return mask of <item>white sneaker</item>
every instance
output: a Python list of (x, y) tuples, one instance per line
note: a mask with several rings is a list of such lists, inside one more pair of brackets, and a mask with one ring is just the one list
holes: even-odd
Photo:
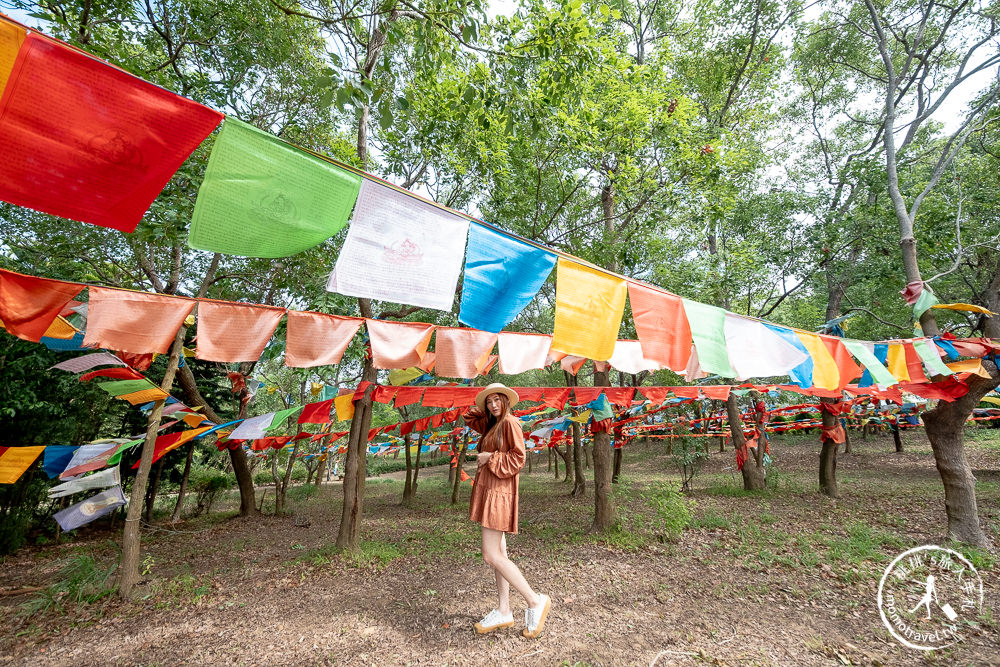
[(551, 606), (551, 600), (549, 596), (545, 595), (539, 595), (542, 600), (541, 604), (536, 607), (529, 607), (525, 613), (525, 628), (522, 632), (522, 635), (528, 638), (537, 638), (541, 633)]
[(493, 609), (480, 621), (475, 624), (475, 628), (478, 634), (485, 634), (501, 628), (514, 627), (514, 621), (512, 613), (508, 613), (505, 617), (498, 610)]

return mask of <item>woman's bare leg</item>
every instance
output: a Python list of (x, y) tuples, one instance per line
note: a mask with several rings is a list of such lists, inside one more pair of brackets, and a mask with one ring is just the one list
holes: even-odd
[[(510, 586), (507, 580), (496, 570), (494, 569), (499, 600), (497, 609), (501, 614), (506, 615), (511, 613), (509, 594)], [(501, 546), (500, 547), (503, 555), (507, 559), (507, 551), (506, 547), (505, 534), (501, 533)]]
[[(482, 550), (484, 561), (494, 569), (497, 577), (498, 591), (501, 597), (500, 603), (504, 604), (504, 597), (507, 598), (507, 606), (509, 610), (509, 586), (513, 587), (525, 600), (529, 606), (534, 607), (540, 604), (541, 600), (527, 582), (518, 568), (507, 556), (504, 535), (502, 531), (482, 527)], [(502, 587), (501, 580), (507, 585), (506, 590)], [(503, 608), (498, 610), (504, 612)]]

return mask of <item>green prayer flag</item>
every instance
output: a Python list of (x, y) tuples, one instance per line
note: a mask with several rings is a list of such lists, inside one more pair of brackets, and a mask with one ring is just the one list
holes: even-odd
[(924, 312), (940, 301), (937, 298), (929, 288), (925, 287), (918, 298), (913, 307), (913, 316), (915, 321), (918, 321)]
[(845, 339), (843, 341), (845, 346), (853, 355), (869, 372), (875, 383), (880, 386), (890, 386), (896, 384), (897, 380), (874, 354), (874, 352), (864, 345), (861, 341)]
[(701, 368), (708, 373), (728, 377), (735, 377), (736, 373), (730, 366), (724, 331), (726, 310), (683, 298), (684, 306)]
[(357, 198), (362, 177), (309, 154), (268, 133), (234, 119), (227, 118), (213, 148), (195, 206), (188, 242), (191, 248), (242, 256), (270, 258), (288, 256), (309, 249), (331, 237), (345, 225)]
[(139, 439), (121, 444), (107, 461), (107, 465), (110, 466), (117, 465), (120, 461), (125, 451), (143, 442), (143, 440)]
[(303, 410), (304, 406), (297, 406), (276, 412), (270, 426), (265, 431), (277, 430), (284, 427), (287, 419), (294, 414), (296, 415)]
[(152, 382), (146, 379), (136, 379), (134, 380), (124, 380), (101, 382), (97, 382), (98, 386), (112, 396), (120, 396), (131, 393), (158, 388)]
[(926, 340), (915, 340), (913, 344), (916, 351), (927, 369), (931, 375), (952, 375), (953, 371), (942, 362), (940, 356), (937, 351), (937, 346)]

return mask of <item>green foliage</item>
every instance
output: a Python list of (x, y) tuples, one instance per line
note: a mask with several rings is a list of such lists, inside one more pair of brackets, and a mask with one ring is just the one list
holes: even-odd
[(13, 553), (26, 543), (29, 530), (36, 524), (39, 508), (46, 499), (49, 484), (40, 469), (40, 464), (36, 463), (13, 484), (0, 484), (0, 556)]
[(696, 437), (688, 437), (689, 429), (685, 423), (677, 426), (673, 431), (681, 437), (672, 439), (671, 460), (680, 470), (682, 475), (682, 492), (690, 492), (690, 483), (695, 476), (701, 463), (710, 457)]
[(235, 483), (235, 476), (230, 473), (224, 473), (215, 468), (200, 465), (192, 467), (189, 476), (189, 486), (196, 494), (196, 515), (206, 512), (210, 512), (213, 503), (219, 493), (233, 487)]
[(54, 610), (65, 614), (67, 604), (88, 604), (96, 602), (114, 593), (115, 589), (111, 584), (113, 575), (119, 565), (115, 562), (109, 566), (99, 564), (90, 554), (76, 554), (64, 560), (54, 582), (45, 588), (27, 602), (21, 605), (20, 614), (26, 616)]

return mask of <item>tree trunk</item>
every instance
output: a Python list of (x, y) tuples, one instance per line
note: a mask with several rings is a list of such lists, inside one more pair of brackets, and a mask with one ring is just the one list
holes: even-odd
[(418, 487), (418, 478), (420, 470), (420, 465), (422, 453), (422, 449), (425, 435), (422, 431), (418, 437), (418, 444), (414, 467), (412, 485), (412, 493), (415, 497)]
[[(595, 514), (591, 532), (603, 532), (609, 530), (616, 522), (616, 512), (611, 492), (611, 457), (610, 434), (606, 432), (593, 434), (594, 485), (595, 491)], [(610, 386), (608, 375), (608, 371), (600, 371), (594, 370), (594, 385), (604, 387)]]
[(462, 464), (468, 444), (468, 433), (466, 433), (463, 442), (460, 446), (456, 458), (456, 466), (451, 501), (451, 505), (457, 505), (460, 486), (463, 469)]
[(845, 437), (844, 450), (843, 454), (852, 454), (852, 442), (851, 438), (847, 424), (845, 419), (844, 425)]
[(901, 437), (900, 416), (896, 415), (893, 422), (890, 425), (894, 440), (895, 450), (898, 454), (904, 452), (904, 446)]
[(411, 452), (411, 434), (407, 433), (403, 438), (405, 451), (405, 462), (406, 466), (404, 487), (402, 500), (404, 505), (408, 504), (412, 501), (413, 495), (412, 479), (413, 471)]
[(188, 451), (184, 470), (177, 498), (171, 519), (171, 523), (177, 523), (181, 520), (182, 512), (182, 507), (186, 492), (189, 475), (193, 459), (194, 443), (192, 442), (188, 447)]
[[(360, 400), (354, 402), (355, 410), (352, 420), (344, 469), (344, 498), (341, 521), (336, 542), (338, 548), (349, 551), (357, 551), (360, 541), (360, 527), (363, 511), (364, 488), (366, 476), (367, 458), (366, 454), (368, 437), (372, 415), (372, 405), (371, 394), (374, 388), (370, 385)], [(374, 383), (378, 377), (370, 358), (366, 356), (363, 369), (362, 380)], [(366, 304), (362, 307), (362, 314), (370, 315), (370, 307), (365, 299), (358, 299)]]
[(952, 402), (940, 401), (935, 408), (924, 413), (923, 419), (935, 458), (935, 462), (944, 484), (946, 512), (948, 520), (947, 538), (982, 547), (990, 546), (990, 540), (981, 528), (975, 492), (975, 479), (964, 451), (964, 426), (973, 409), (985, 394), (1000, 385), (1000, 370), (994, 362), (984, 359), (982, 367), (990, 373), (989, 380), (972, 374), (968, 379), (969, 393)]
[(762, 462), (762, 450), (764, 446), (764, 442), (758, 442), (757, 452), (750, 452), (743, 432), (742, 422), (735, 394), (730, 394), (726, 402), (726, 406), (733, 443), (734, 450), (745, 459), (741, 472), (745, 490), (761, 490), (765, 488), (765, 480)]
[[(820, 492), (828, 497), (835, 498), (839, 497), (838, 492), (836, 475), (837, 455), (839, 444), (826, 439), (821, 439), (821, 447), (819, 471), (819, 480)], [(823, 429), (835, 428), (838, 418), (821, 409), (822, 425)], [(830, 404), (838, 403), (837, 399), (825, 398), (820, 398), (821, 403)]]
[(612, 482), (613, 484), (618, 483), (620, 474), (623, 455), (623, 447), (615, 447), (613, 450), (613, 463)]
[(155, 498), (158, 492), (160, 482), (164, 465), (164, 459), (162, 456), (157, 465), (155, 473), (152, 476), (151, 482), (147, 486), (147, 491), (145, 496), (144, 519), (147, 524), (151, 524), (153, 520)]
[[(147, 429), (141, 455), (139, 468), (132, 487), (122, 540), (122, 553), (117, 581), (119, 597), (128, 598), (139, 577), (138, 569), (140, 548), (140, 538), (139, 523), (145, 489), (148, 479), (155, 447), (155, 443), (161, 420), (165, 400), (159, 400), (155, 402), (147, 423)], [(161, 389), (169, 394), (172, 387), (183, 345), (186, 328), (182, 326), (177, 333), (171, 349), (170, 356), (164, 378), (161, 384)]]
[(571, 422), (572, 436), (573, 472), (573, 488), (571, 494), (574, 497), (585, 495), (586, 491), (586, 480), (583, 471), (583, 463), (584, 453), (581, 444), (581, 429), (580, 424), (576, 422)]

